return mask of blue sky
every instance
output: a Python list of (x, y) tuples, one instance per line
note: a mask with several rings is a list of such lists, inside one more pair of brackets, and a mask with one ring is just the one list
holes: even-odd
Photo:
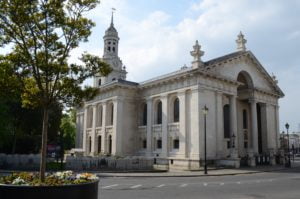
[(109, 0), (102, 0), (100, 5), (88, 15), (98, 24), (93, 31), (88, 43), (81, 44), (79, 48), (74, 51), (70, 60), (75, 61), (83, 51), (102, 56), (103, 48), (103, 35), (110, 22), (111, 7), (116, 8), (115, 19), (115, 26), (120, 34), (119, 54), (128, 71), (128, 80), (140, 82), (156, 76), (177, 70), (185, 64), (189, 65), (192, 60), (189, 52), (197, 39), (205, 52), (204, 61), (236, 51), (235, 39), (240, 30), (244, 33), (247, 43), (247, 49), (251, 50), (270, 74), (274, 73), (279, 81), (279, 85), (286, 95), (280, 102), (280, 118), (281, 122), (280, 131), (284, 130), (284, 124), (289, 121), (292, 131), (298, 131), (298, 126), (300, 122), (300, 93), (299, 89), (300, 81), (300, 49), (300, 1), (295, 0), (215, 0)]

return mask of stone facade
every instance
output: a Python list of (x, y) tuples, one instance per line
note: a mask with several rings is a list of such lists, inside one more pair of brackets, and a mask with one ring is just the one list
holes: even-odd
[[(257, 155), (277, 152), (279, 148), (279, 128), (278, 99), (284, 96), (277, 84), (276, 78), (270, 76), (256, 58), (251, 51), (246, 50), (244, 35), (240, 33), (237, 40), (237, 51), (215, 59), (204, 62), (200, 58), (204, 54), (197, 40), (190, 54), (194, 57), (190, 67), (183, 66), (180, 70), (139, 83), (131, 82), (126, 80), (126, 70), (118, 56), (118, 45), (119, 37), (112, 20), (111, 24), (104, 36), (104, 54), (103, 59), (112, 66), (113, 72), (105, 78), (99, 75), (94, 78), (94, 86), (99, 88), (100, 94), (91, 101), (86, 101), (82, 107), (77, 110), (77, 130), (76, 147), (84, 149), (84, 154), (88, 156), (97, 156), (101, 154), (110, 154), (116, 156), (139, 156), (152, 157), (171, 166), (187, 169), (199, 168), (204, 157), (204, 117), (206, 117), (207, 140), (207, 161), (220, 161), (233, 160), (245, 157), (252, 157)], [(209, 108), (205, 116), (202, 111), (205, 106)]]

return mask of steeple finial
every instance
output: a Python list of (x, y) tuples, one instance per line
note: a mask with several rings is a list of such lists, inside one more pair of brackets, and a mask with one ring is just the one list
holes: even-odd
[(111, 26), (115, 25), (113, 23), (113, 15), (116, 10), (115, 8), (112, 8), (111, 22)]
[(192, 66), (193, 68), (197, 68), (203, 65), (203, 60), (202, 62), (201, 58), (204, 54), (204, 51), (201, 51), (201, 47), (198, 42), (198, 40), (196, 40), (196, 42), (194, 46), (193, 47), (193, 51), (190, 52), (190, 54), (194, 57), (194, 61), (192, 62)]
[(248, 40), (244, 39), (244, 36), (240, 30), (239, 36), (238, 34), (238, 39), (236, 40), (237, 46), (237, 50), (240, 51), (246, 51), (246, 46), (244, 45), (248, 42), (246, 41)]

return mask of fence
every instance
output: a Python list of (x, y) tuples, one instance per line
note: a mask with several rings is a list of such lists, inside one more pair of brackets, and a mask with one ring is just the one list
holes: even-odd
[(23, 154), (12, 154), (14, 155), (8, 154), (0, 154), (0, 169), (19, 170), (37, 170), (39, 169), (40, 159), (40, 155), (38, 154), (31, 154), (27, 155)]
[(117, 171), (125, 171), (136, 170), (134, 171), (141, 170), (152, 170), (154, 162), (152, 158), (134, 157), (121, 158), (107, 157), (81, 157), (67, 156), (66, 161), (66, 169), (77, 170), (86, 170)]

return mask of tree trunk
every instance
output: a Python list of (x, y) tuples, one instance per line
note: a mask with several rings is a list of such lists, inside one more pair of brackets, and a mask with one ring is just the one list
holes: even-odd
[(43, 107), (43, 120), (42, 137), (42, 144), (41, 153), (40, 170), (40, 181), (43, 182), (45, 181), (46, 162), (47, 148), (47, 141), (48, 123), (48, 107), (44, 106), (46, 107)]

